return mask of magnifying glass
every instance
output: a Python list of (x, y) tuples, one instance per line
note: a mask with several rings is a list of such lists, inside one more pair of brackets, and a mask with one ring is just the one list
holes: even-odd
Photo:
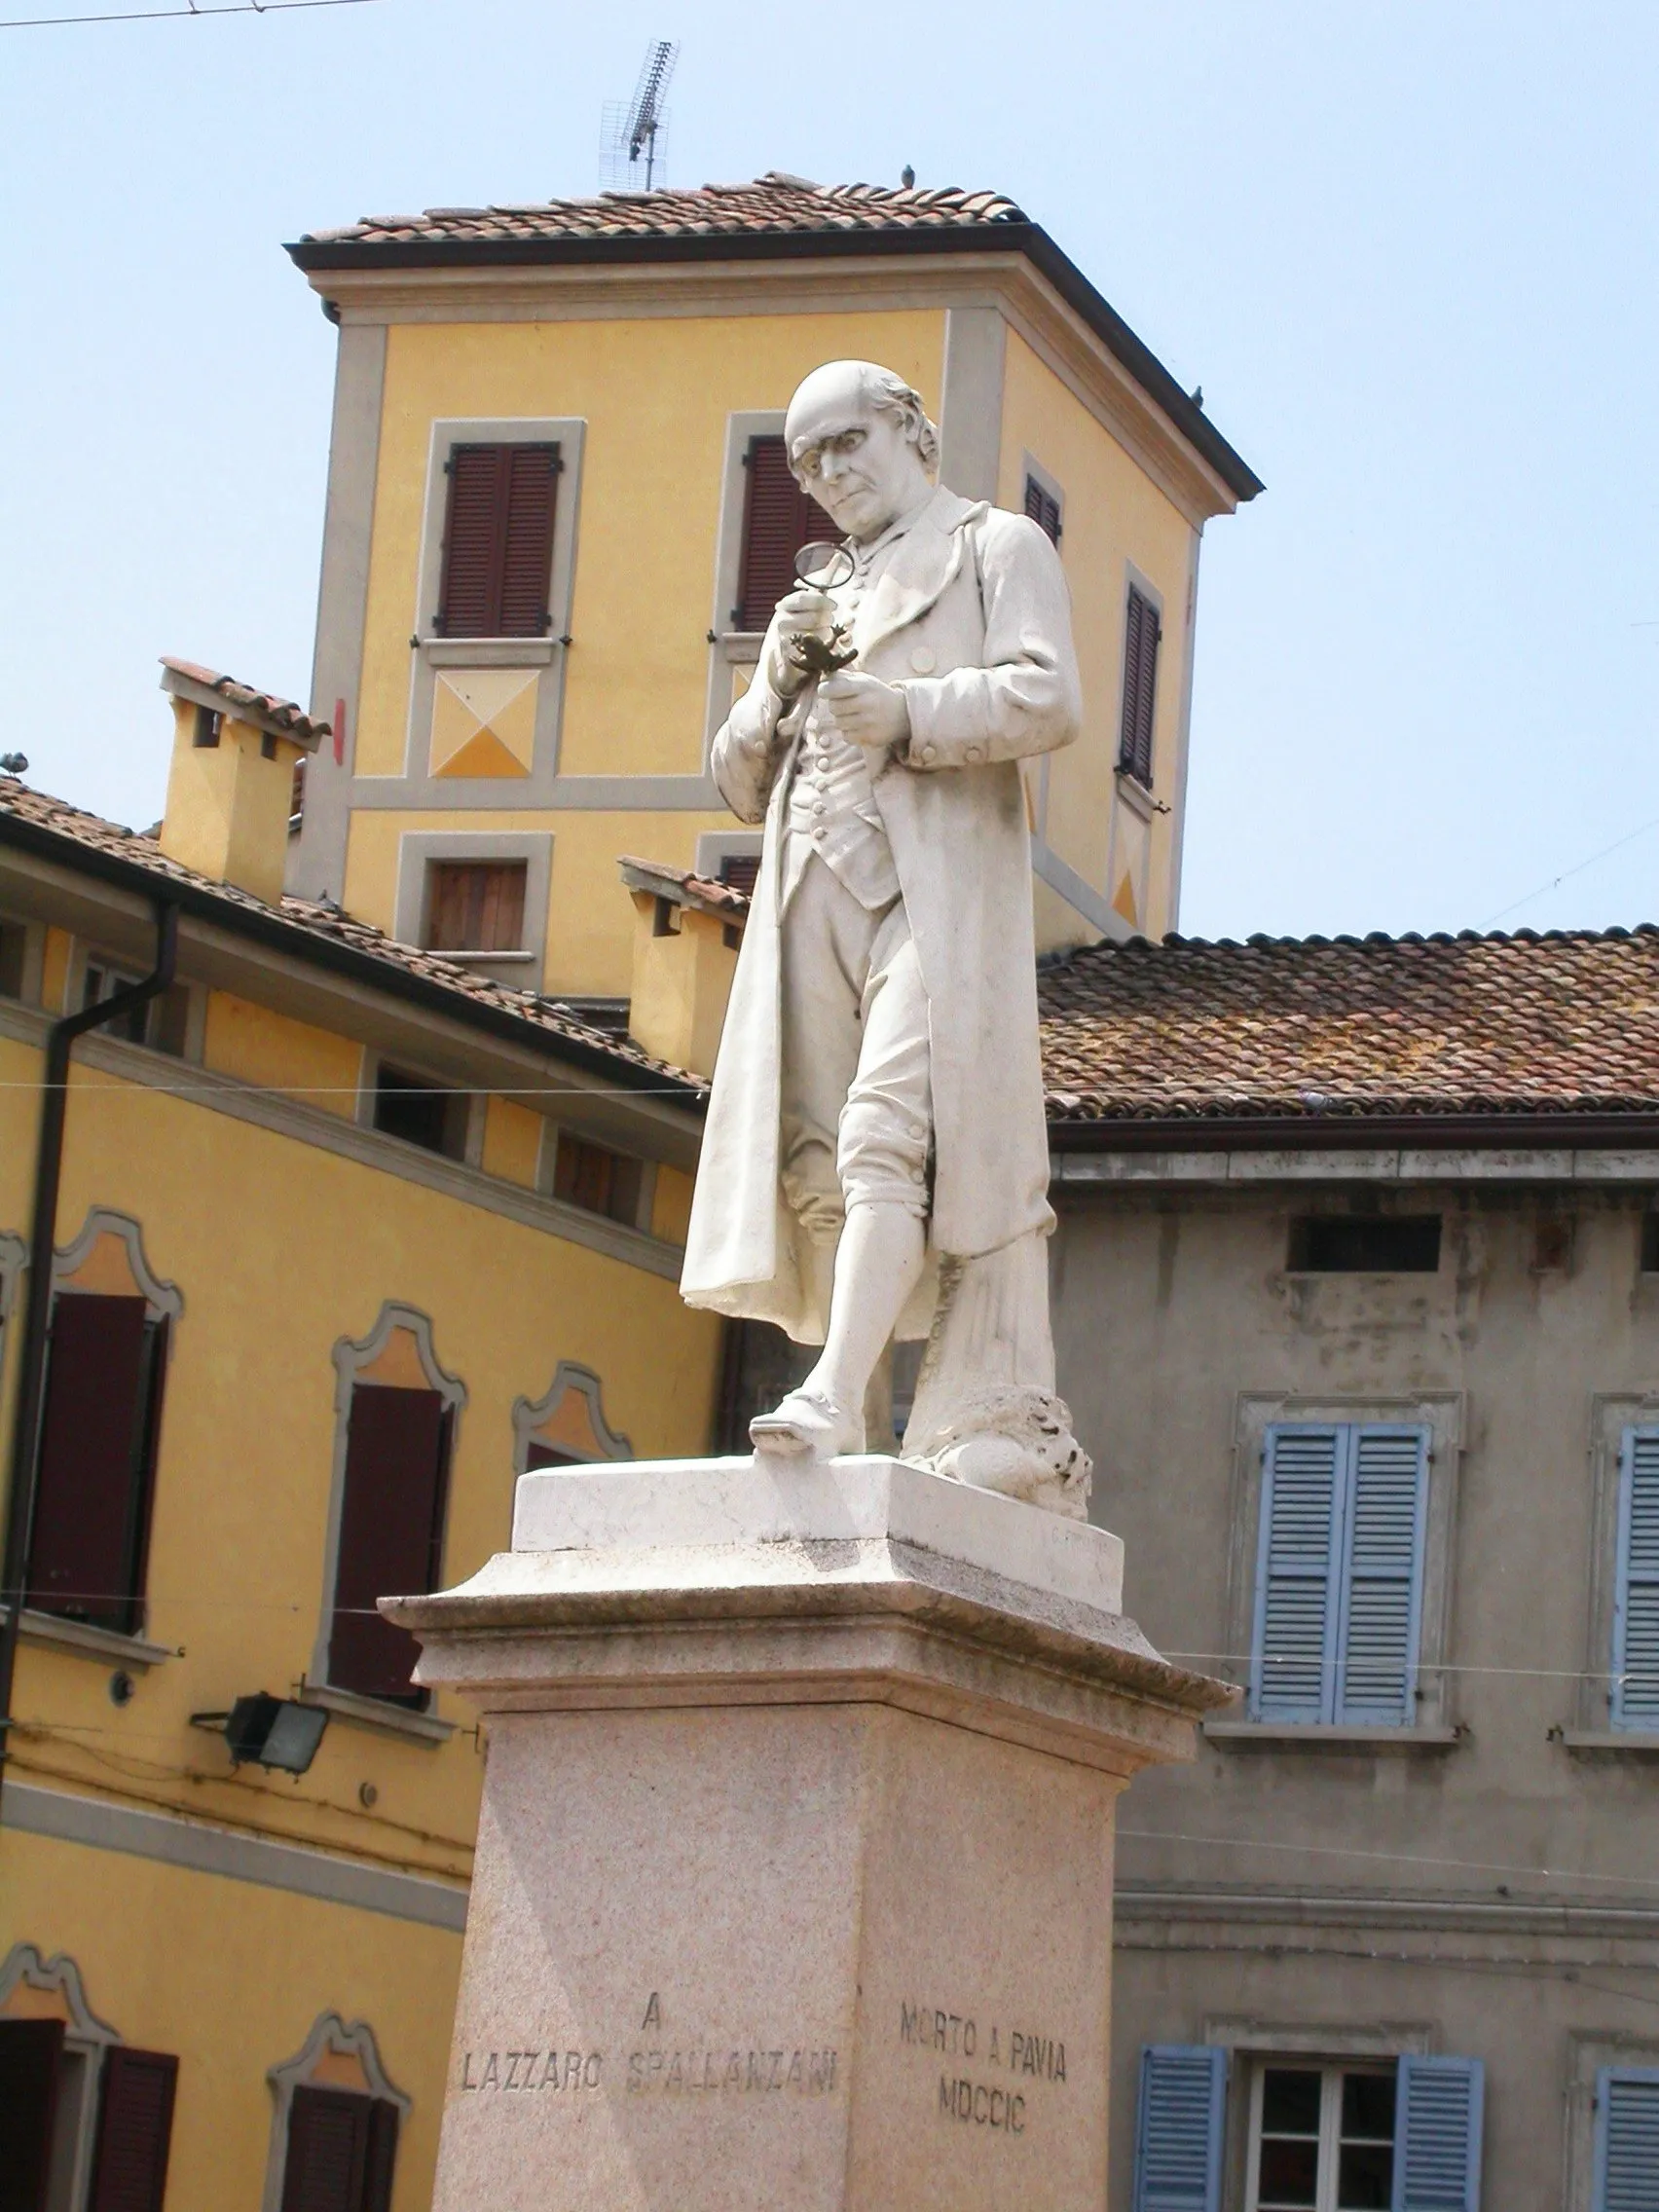
[(795, 578), (803, 587), (821, 591), (834, 590), (851, 579), (855, 566), (852, 555), (844, 545), (830, 541), (813, 541), (801, 547), (794, 556), (793, 568)]

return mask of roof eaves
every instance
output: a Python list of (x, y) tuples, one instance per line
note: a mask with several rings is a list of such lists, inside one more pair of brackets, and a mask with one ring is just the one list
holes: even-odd
[(363, 240), (315, 239), (293, 241), (284, 250), (307, 275), (368, 269), (678, 263), (917, 254), (937, 255), (1022, 252), (1097, 336), (1240, 501), (1252, 499), (1266, 487), (1198, 406), (1045, 230), (1027, 219), (943, 225), (702, 232), (649, 235)]
[(171, 873), (89, 845), (72, 836), (0, 810), (0, 845), (13, 845), (147, 900), (175, 903), (182, 913), (432, 1013), (610, 1082), (620, 1090), (650, 1090), (670, 1105), (682, 1105), (701, 1114), (707, 1101), (705, 1088), (662, 1069), (645, 1066), (459, 992), (265, 907), (247, 905)]

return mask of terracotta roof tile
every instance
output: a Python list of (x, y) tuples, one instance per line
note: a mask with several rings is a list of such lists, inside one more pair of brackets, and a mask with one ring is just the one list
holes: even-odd
[(276, 695), (264, 693), (228, 676), (177, 657), (165, 655), (161, 657), (161, 666), (221, 695), (230, 706), (244, 709), (291, 733), (298, 741), (319, 740), (332, 734), (330, 722), (313, 719), (296, 703)]
[(587, 1021), (559, 1000), (504, 985), (442, 955), (393, 940), (373, 925), (330, 904), (284, 897), (276, 908), (237, 887), (210, 879), (164, 855), (153, 833), (139, 833), (104, 821), (0, 774), (0, 813), (76, 844), (139, 866), (159, 878), (169, 879), (222, 901), (230, 907), (280, 918), (297, 932), (296, 954), (303, 958), (305, 938), (325, 939), (452, 993), (458, 1001), (510, 1015), (526, 1024), (526, 1045), (534, 1046), (537, 1033), (577, 1044), (636, 1070), (652, 1071), (704, 1094), (708, 1081), (655, 1059), (626, 1037)]
[(432, 208), (419, 214), (368, 216), (348, 227), (306, 234), (303, 243), (335, 244), (444, 240), (604, 238), (817, 231), (826, 229), (928, 230), (1027, 220), (1014, 203), (992, 191), (966, 192), (958, 188), (899, 188), (864, 184), (826, 186), (774, 171), (750, 183), (604, 195), (534, 205)]
[(1051, 1119), (1083, 1123), (1164, 1118), (1605, 1113), (1651, 1112), (1659, 1107), (1659, 927), (1626, 931), (1203, 941), (1178, 939), (1086, 949), (1039, 973), (1044, 1059)]

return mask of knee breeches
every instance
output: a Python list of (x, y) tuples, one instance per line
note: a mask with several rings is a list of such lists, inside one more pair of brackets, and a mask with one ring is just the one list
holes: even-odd
[(921, 1218), (928, 1212), (928, 1158), (933, 1134), (928, 1006), (903, 900), (875, 913), (862, 906), (815, 855), (794, 887), (784, 914), (782, 930), (782, 1181), (789, 1203), (814, 1238), (829, 1242), (837, 1236), (846, 1207), (863, 1202), (898, 1202)]

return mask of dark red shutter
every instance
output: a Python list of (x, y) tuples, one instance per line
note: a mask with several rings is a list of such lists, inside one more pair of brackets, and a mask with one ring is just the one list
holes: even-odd
[(498, 634), (502, 636), (544, 636), (550, 628), (549, 605), (558, 463), (558, 446), (519, 444), (508, 447), (505, 535)]
[(353, 1391), (350, 1419), (329, 1659), (329, 1683), (360, 1694), (422, 1703), (424, 1696), (410, 1681), (419, 1647), (414, 1637), (376, 1613), (376, 1601), (383, 1596), (427, 1592), (438, 1580), (450, 1421), (439, 1393), (360, 1383)]
[(556, 444), (456, 445), (451, 454), (440, 603), (435, 624), (440, 635), (456, 637), (541, 636), (550, 628), (549, 600), (559, 450)]
[(0, 2021), (0, 2212), (47, 2212), (51, 2156), (64, 2031), (60, 2020)]
[(143, 1298), (63, 1294), (54, 1304), (40, 1450), (36, 1520), (31, 1549), (28, 1602), (31, 1605), (125, 1632), (135, 1628), (147, 1533), (149, 1492), (159, 1419), (166, 1327), (148, 1324)]
[(105, 2051), (98, 2128), (89, 2212), (163, 2212), (178, 2065), (174, 2056), (115, 2046)]
[(1027, 516), (1037, 522), (1057, 547), (1061, 535), (1060, 507), (1057, 499), (1043, 487), (1035, 477), (1028, 475), (1025, 482), (1024, 510)]
[(805, 543), (840, 535), (825, 510), (800, 489), (788, 464), (784, 438), (776, 435), (753, 438), (748, 449), (744, 530), (737, 607), (732, 611), (736, 630), (756, 633), (766, 629), (777, 602), (796, 586), (793, 565), (796, 553)]
[(1161, 627), (1158, 609), (1152, 601), (1131, 585), (1126, 609), (1120, 767), (1149, 788), (1153, 781), (1153, 756), (1157, 671)]
[(759, 854), (729, 855), (719, 864), (719, 880), (723, 884), (748, 896), (753, 896), (756, 885), (760, 862)]
[(281, 2212), (363, 2212), (371, 2099), (354, 2093), (300, 2086), (293, 2091), (289, 2120)]
[(392, 2187), (399, 2120), (398, 2108), (387, 2100), (373, 2100), (369, 2111), (363, 2212), (390, 2212)]

